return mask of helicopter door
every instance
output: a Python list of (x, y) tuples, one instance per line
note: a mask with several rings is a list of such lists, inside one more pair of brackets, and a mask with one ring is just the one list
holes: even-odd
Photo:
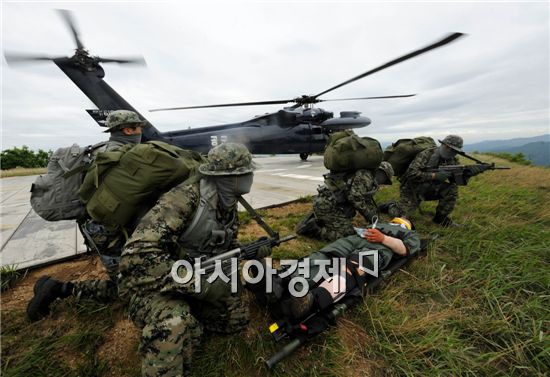
[(315, 153), (324, 150), (326, 143), (327, 138), (323, 131), (323, 128), (317, 125), (310, 125), (311, 135), (310, 141), (310, 145), (309, 149), (310, 153)]

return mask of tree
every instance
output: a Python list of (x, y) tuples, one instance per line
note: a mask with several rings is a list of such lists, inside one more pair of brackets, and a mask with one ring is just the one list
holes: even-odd
[(1, 152), (0, 157), (0, 166), (2, 170), (11, 169), (18, 167), (29, 168), (46, 167), (49, 159), (52, 154), (51, 150), (47, 152), (43, 150), (39, 150), (38, 152), (34, 152), (24, 145), (20, 148), (16, 147)]

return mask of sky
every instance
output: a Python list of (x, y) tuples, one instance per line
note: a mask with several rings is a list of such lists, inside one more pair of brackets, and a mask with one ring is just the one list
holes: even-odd
[[(466, 144), (487, 140), (534, 136), (550, 133), (549, 98), (549, 2), (444, 2), (289, 1), (113, 2), (16, 2), (2, 1), (2, 50), (58, 56), (71, 56), (75, 47), (72, 38), (55, 9), (68, 9), (74, 12), (81, 39), (91, 54), (103, 57), (143, 55), (147, 67), (112, 64), (104, 64), (107, 82), (161, 131), (166, 131), (244, 121), (262, 113), (278, 111), (282, 106), (267, 106), (158, 112), (148, 113), (153, 108), (282, 99), (317, 93), (411, 51), (434, 42), (451, 32), (465, 32), (468, 36), (448, 45), (377, 73), (327, 94), (324, 99), (418, 93), (410, 98), (320, 103), (319, 107), (337, 114), (342, 111), (359, 111), (373, 121), (370, 126), (356, 130), (359, 135), (377, 138), (384, 144), (402, 138), (423, 135), (441, 138), (450, 133), (462, 135)], [(25, 145), (33, 149), (53, 149), (73, 144), (88, 145), (105, 139), (102, 130), (84, 110), (96, 108), (52, 62), (29, 65), (8, 66), (2, 57), (1, 70), (2, 92), (2, 149)]]

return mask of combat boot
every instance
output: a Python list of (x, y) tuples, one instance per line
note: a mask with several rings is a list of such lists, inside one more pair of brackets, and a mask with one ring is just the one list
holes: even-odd
[(307, 236), (316, 236), (320, 234), (320, 228), (315, 217), (313, 212), (310, 212), (305, 218), (300, 221), (296, 227), (296, 233), (300, 235)]
[(58, 298), (65, 298), (71, 295), (74, 286), (71, 282), (65, 283), (55, 280), (48, 276), (41, 276), (35, 284), (33, 289), (34, 297), (29, 302), (27, 308), (27, 315), (32, 322), (37, 321), (47, 316), (50, 312), (50, 305)]
[(433, 219), (433, 222), (440, 225), (445, 228), (452, 227), (459, 227), (460, 225), (454, 222), (447, 216), (436, 213)]

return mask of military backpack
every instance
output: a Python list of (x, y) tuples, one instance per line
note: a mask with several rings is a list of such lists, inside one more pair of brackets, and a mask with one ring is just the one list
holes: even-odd
[(421, 151), (432, 148), (436, 148), (436, 142), (430, 137), (423, 136), (410, 139), (400, 139), (385, 149), (383, 159), (391, 164), (395, 174), (398, 178), (403, 175), (416, 155)]
[(99, 153), (86, 175), (80, 190), (80, 197), (85, 204), (88, 214), (96, 221), (111, 229), (116, 229), (124, 227), (134, 221), (152, 207), (161, 194), (189, 178), (196, 176), (200, 164), (206, 161), (199, 153), (181, 148), (159, 141), (152, 141), (136, 145), (128, 144), (114, 151)]
[(82, 218), (86, 215), (86, 210), (84, 205), (79, 198), (78, 191), (82, 183), (85, 171), (93, 161), (96, 150), (105, 145), (105, 142), (85, 147), (81, 147), (74, 143), (71, 147), (60, 148), (53, 153), (47, 165), (47, 174), (39, 176), (31, 186), (31, 195), (30, 202), (33, 209), (36, 213), (44, 219), (49, 221), (70, 220)]
[(361, 169), (376, 169), (382, 161), (383, 157), (382, 149), (379, 142), (375, 139), (367, 137), (359, 137), (351, 130), (347, 130), (333, 133), (330, 137), (324, 153), (324, 166), (334, 173), (354, 171)]

